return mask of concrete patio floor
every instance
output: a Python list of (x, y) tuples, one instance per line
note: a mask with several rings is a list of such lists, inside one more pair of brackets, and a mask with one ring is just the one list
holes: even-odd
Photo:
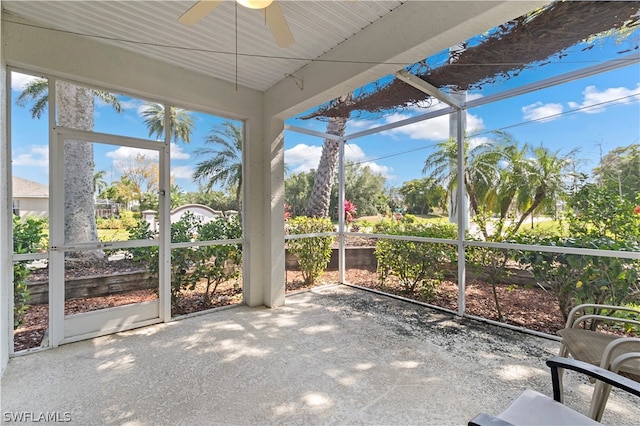
[[(551, 395), (550, 375), (543, 361), (558, 352), (558, 342), (458, 318), (428, 308), (344, 286), (328, 286), (286, 297), (286, 306), (274, 309), (239, 307), (72, 344), (12, 359), (1, 383), (2, 423), (13, 423), (11, 416), (30, 414), (33, 418), (57, 412), (58, 418), (79, 425), (120, 425), (305, 424), (463, 425), (480, 411), (496, 414), (523, 389), (530, 388)], [(636, 425), (640, 416), (640, 404), (636, 397), (613, 393), (602, 422), (613, 425)], [(581, 375), (566, 373), (567, 404), (585, 413), (593, 386)]]

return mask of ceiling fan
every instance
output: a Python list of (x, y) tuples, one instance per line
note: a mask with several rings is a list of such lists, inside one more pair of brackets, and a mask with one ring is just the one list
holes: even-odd
[[(258, 9), (264, 11), (265, 19), (267, 25), (270, 29), (278, 46), (285, 48), (290, 47), (295, 41), (283, 14), (277, 2), (273, 0), (235, 0), (241, 5), (251, 9)], [(199, 0), (178, 18), (178, 22), (183, 24), (192, 26), (196, 24), (221, 3), (224, 0)]]

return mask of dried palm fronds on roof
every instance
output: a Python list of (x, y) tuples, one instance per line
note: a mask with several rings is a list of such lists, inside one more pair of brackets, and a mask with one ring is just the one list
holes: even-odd
[[(536, 66), (555, 55), (561, 58), (565, 50), (581, 42), (589, 41), (593, 36), (612, 30), (637, 27), (640, 19), (640, 1), (567, 1), (553, 3), (542, 9), (503, 24), (482, 43), (465, 49), (445, 64), (436, 68), (430, 68), (423, 63), (412, 66), (411, 71), (436, 87), (466, 90), (516, 76), (524, 69)], [(306, 119), (313, 118), (346, 117), (356, 110), (374, 113), (425, 103), (429, 96), (398, 79), (394, 79), (387, 83), (359, 93), (350, 103), (330, 102), (302, 118)]]

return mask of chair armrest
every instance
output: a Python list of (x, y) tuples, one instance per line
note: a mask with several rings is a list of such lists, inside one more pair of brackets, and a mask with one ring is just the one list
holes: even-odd
[(576, 313), (587, 308), (607, 309), (608, 310), (623, 311), (634, 312), (640, 316), (640, 310), (633, 308), (624, 306), (620, 306), (599, 304), (581, 304), (576, 306), (572, 309), (567, 317), (567, 321), (565, 327), (568, 328), (572, 327), (574, 322)]
[(573, 321), (571, 327), (575, 328), (581, 323), (586, 321), (590, 319), (597, 319), (605, 321), (613, 322), (618, 323), (632, 324), (640, 326), (640, 321), (632, 319), (614, 317), (612, 316), (600, 315), (592, 314), (588, 314), (579, 317)]
[(640, 359), (640, 352), (629, 352), (624, 354), (620, 355), (616, 358), (614, 360), (611, 364), (610, 370), (614, 372), (618, 372), (621, 365), (628, 361), (632, 359)]
[(468, 426), (516, 426), (511, 423), (494, 416), (489, 415), (484, 413), (480, 413), (475, 417), (468, 422)]
[(634, 381), (602, 368), (588, 363), (573, 359), (555, 356), (546, 361), (551, 370), (554, 400), (561, 402), (561, 395), (559, 373), (559, 369), (566, 369), (576, 371), (584, 374), (640, 397), (640, 383)]
[[(637, 356), (633, 355), (640, 347), (640, 338), (622, 337), (614, 340), (605, 347), (600, 367), (608, 369), (617, 373), (619, 366), (628, 360), (638, 358)], [(617, 359), (612, 359), (615, 351), (624, 346), (627, 346), (626, 350), (627, 350), (626, 354), (632, 354), (622, 359), (620, 358), (624, 355), (618, 355)], [(615, 364), (614, 368), (611, 367)]]

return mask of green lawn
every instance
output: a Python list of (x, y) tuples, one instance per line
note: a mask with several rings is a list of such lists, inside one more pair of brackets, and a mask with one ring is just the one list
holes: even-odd
[(129, 235), (127, 230), (123, 229), (98, 229), (98, 237), (99, 241), (103, 242), (114, 241), (125, 241), (129, 240)]

